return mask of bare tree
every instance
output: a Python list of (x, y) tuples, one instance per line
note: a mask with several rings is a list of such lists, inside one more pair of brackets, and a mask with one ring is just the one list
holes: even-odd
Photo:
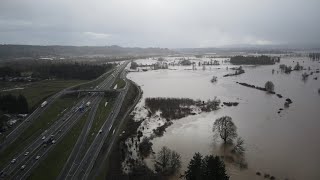
[(156, 171), (163, 174), (172, 174), (176, 172), (180, 169), (181, 165), (181, 159), (180, 155), (176, 152), (171, 150), (165, 146), (161, 148), (157, 155), (155, 167)]
[(268, 80), (265, 84), (265, 87), (268, 92), (274, 92), (274, 86), (273, 82), (269, 81)]
[(239, 155), (243, 155), (245, 151), (244, 144), (244, 140), (240, 137), (238, 137), (236, 142), (232, 150), (232, 153), (239, 154)]
[(213, 132), (217, 132), (223, 140), (225, 144), (228, 142), (232, 141), (233, 139), (237, 137), (237, 133), (236, 131), (237, 129), (234, 123), (233, 122), (231, 117), (227, 116), (224, 116), (219, 118), (214, 122), (213, 131)]

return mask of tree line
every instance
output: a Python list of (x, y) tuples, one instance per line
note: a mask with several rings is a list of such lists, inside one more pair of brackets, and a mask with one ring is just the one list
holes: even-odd
[(107, 69), (111, 69), (112, 65), (110, 64), (98, 65), (78, 64), (80, 63), (68, 64), (62, 64), (58, 63), (60, 64), (55, 64), (38, 66), (32, 76), (37, 77), (42, 79), (53, 78), (51, 77), (62, 79), (75, 79), (88, 80), (96, 78), (103, 74)]
[(7, 76), (14, 77), (21, 76), (21, 73), (20, 72), (16, 70), (11, 67), (7, 66), (3, 66), (5, 67), (0, 67), (0, 77), (5, 78)]
[(174, 52), (166, 48), (151, 48), (125, 47), (121, 47), (116, 45), (108, 46), (55, 46), (57, 45), (51, 46), (29, 45), (0, 45), (0, 58), (4, 59), (4, 58), (27, 57), (35, 57), (52, 56), (56, 57), (63, 56), (80, 56), (95, 55), (100, 54), (98, 55), (115, 56), (145, 56), (164, 55), (173, 54)]
[(195, 106), (199, 107), (202, 111), (208, 112), (213, 111), (219, 109), (219, 104), (220, 106), (221, 101), (215, 97), (214, 99), (210, 99), (205, 102), (205, 101), (198, 100), (194, 100), (189, 98), (166, 98), (159, 97), (155, 98), (146, 98), (145, 101), (145, 105), (148, 107), (152, 114), (153, 114), (159, 110), (161, 111), (161, 116), (167, 119), (179, 119), (187, 116), (191, 114), (192, 114), (190, 106)]
[(319, 60), (320, 58), (320, 53), (309, 53), (309, 58), (313, 60)]
[(9, 94), (5, 95), (1, 95), (0, 93), (0, 109), (3, 113), (16, 114), (27, 114), (28, 112), (28, 103), (26, 99), (23, 95), (16, 96)]
[(274, 57), (262, 55), (260, 56), (235, 56), (231, 57), (230, 62), (231, 64), (240, 65), (272, 65), (276, 63), (276, 62), (280, 62), (280, 57)]
[(152, 113), (154, 113), (159, 110), (162, 112), (162, 116), (165, 118), (170, 119), (178, 119), (190, 114), (190, 110), (189, 106), (194, 105), (195, 105), (195, 101), (191, 99), (187, 98), (146, 98), (145, 101), (146, 106), (149, 108)]
[(226, 173), (225, 167), (224, 163), (218, 156), (208, 155), (204, 157), (199, 153), (195, 153), (193, 157), (190, 161), (188, 167), (188, 168), (185, 174), (185, 179), (188, 180), (227, 180), (230, 178), (229, 177)]
[(90, 80), (98, 77), (108, 70), (112, 68), (113, 64), (95, 65), (91, 64), (69, 63), (41, 63), (30, 67), (22, 69), (18, 69), (10, 66), (5, 66), (0, 68), (0, 77), (3, 77), (3, 79), (6, 77), (20, 77), (24, 71), (31, 72), (32, 78), (43, 79), (55, 78), (62, 79), (73, 79)]

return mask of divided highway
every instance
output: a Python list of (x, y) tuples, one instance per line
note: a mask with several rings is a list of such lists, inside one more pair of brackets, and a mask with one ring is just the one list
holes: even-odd
[[(61, 141), (68, 132), (81, 118), (85, 112), (86, 112), (91, 108), (86, 125), (82, 131), (76, 144), (67, 162), (72, 162), (77, 160), (79, 152), (74, 149), (81, 149), (89, 132), (96, 113), (98, 107), (101, 100), (104, 95), (99, 92), (94, 92), (89, 96), (85, 97), (60, 118), (37, 138), (31, 143), (21, 152), (15, 156), (15, 162), (13, 163), (9, 162), (1, 172), (5, 179), (26, 179), (30, 174), (34, 168), (38, 165), (41, 160), (43, 160), (59, 141)], [(96, 89), (97, 91), (110, 89), (114, 82), (118, 74), (123, 71), (125, 67), (128, 63), (127, 62), (119, 66), (118, 66), (116, 70), (102, 82), (98, 85)], [(126, 96), (121, 92), (114, 107), (115, 112), (117, 113), (118, 106), (122, 107), (121, 106), (123, 100), (122, 96)], [(49, 99), (48, 100), (48, 105), (54, 101), (58, 97), (67, 92), (67, 89), (56, 94)], [(28, 118), (32, 119), (36, 119), (48, 106), (46, 108), (40, 109), (43, 111), (39, 112), (39, 108), (32, 114)], [(11, 133), (15, 133), (7, 136), (12, 138), (12, 143), (14, 140), (14, 135), (23, 130), (25, 127), (18, 127)], [(84, 108), (83, 112), (79, 112), (79, 107), (83, 106), (87, 102), (91, 102), (91, 106), (87, 108)], [(104, 137), (107, 131), (103, 130), (103, 132), (100, 137)], [(119, 97), (121, 97), (122, 101), (118, 102)], [(97, 136), (92, 144), (96, 143)], [(68, 168), (64, 168), (68, 172)], [(24, 126), (22, 123), (20, 126)], [(78, 164), (82, 166), (82, 163)], [(110, 121), (113, 123), (114, 120)], [(29, 123), (32, 124), (31, 120)], [(108, 122), (109, 117), (106, 122)]]
[(113, 71), (114, 70), (111, 70), (105, 73), (97, 79), (92, 81), (80, 84), (70, 87), (67, 88), (55, 94), (47, 99), (45, 100), (49, 103), (47, 105), (41, 108), (42, 107), (39, 107), (35, 110), (23, 121), (7, 135), (4, 141), (0, 145), (0, 152), (2, 152), (6, 147), (12, 143), (22, 134), (24, 130), (28, 128), (34, 121), (36, 119), (47, 109), (49, 108), (52, 103), (62, 95), (64, 94), (71, 89), (77, 86), (79, 86), (83, 84), (87, 84), (89, 83), (97, 80), (104, 77), (106, 75)]

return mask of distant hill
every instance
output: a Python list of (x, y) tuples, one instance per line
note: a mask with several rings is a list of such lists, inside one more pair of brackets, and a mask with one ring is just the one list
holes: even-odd
[(114, 45), (112, 46), (50, 46), (28, 45), (0, 45), (0, 59), (17, 58), (23, 58), (21, 57), (30, 58), (35, 58), (51, 56), (84, 56), (141, 56), (168, 55), (176, 53), (166, 48), (152, 48), (122, 47)]

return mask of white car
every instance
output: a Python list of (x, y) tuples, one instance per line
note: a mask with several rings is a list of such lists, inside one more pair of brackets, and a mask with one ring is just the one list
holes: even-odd
[(22, 165), (21, 168), (21, 170), (25, 169), (26, 165)]
[(27, 156), (29, 153), (30, 152), (27, 152), (23, 155)]
[(100, 129), (98, 133), (101, 134), (102, 133), (102, 129)]
[(11, 163), (15, 163), (16, 161), (16, 159), (12, 159)]
[(43, 135), (42, 140), (45, 140), (46, 137), (44, 136)]
[(55, 144), (57, 142), (54, 140), (52, 140), (52, 144)]
[(40, 157), (41, 156), (36, 156), (35, 160), (36, 159), (37, 161)]

